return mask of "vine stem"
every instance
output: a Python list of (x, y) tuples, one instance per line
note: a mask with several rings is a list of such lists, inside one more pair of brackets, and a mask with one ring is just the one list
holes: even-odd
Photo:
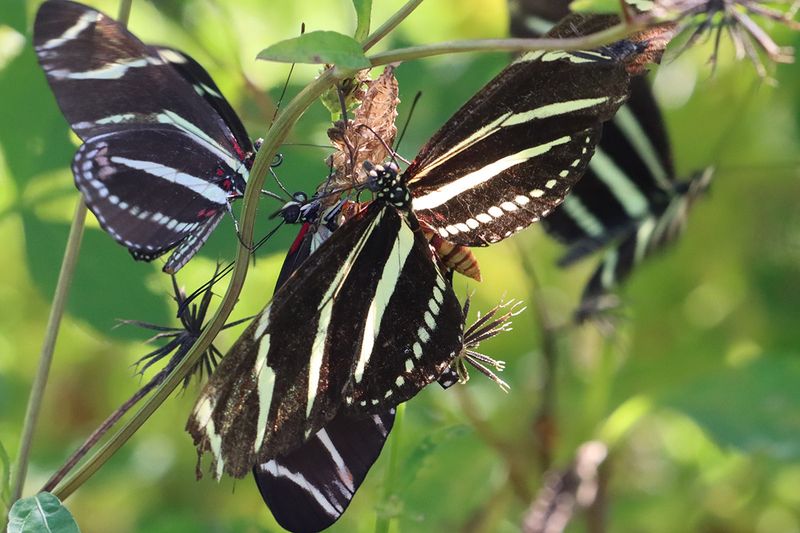
[(87, 207), (81, 196), (76, 206), (51, 308), (37, 370), (28, 401), (15, 469), (14, 482), (10, 502), (11, 506), (21, 497), (25, 482), (32, 443), (53, 358), (55, 346), (69, 291), (80, 249), (85, 223)]
[(453, 41), (402, 48), (375, 54), (369, 57), (373, 67), (393, 63), (447, 54), (483, 51), (502, 52), (519, 52), (537, 50), (547, 51), (556, 50), (575, 50), (596, 48), (622, 39), (638, 31), (645, 29), (653, 19), (641, 17), (630, 22), (623, 22), (610, 27), (604, 30), (581, 37), (559, 39), (555, 38), (547, 38), (527, 39), (523, 38), (466, 40)]
[(369, 35), (362, 45), (363, 50), (367, 51), (394, 29), (401, 22), (410, 15), (410, 13), (420, 5), (423, 0), (409, 0), (405, 5), (400, 8), (397, 12), (384, 22), (379, 28)]

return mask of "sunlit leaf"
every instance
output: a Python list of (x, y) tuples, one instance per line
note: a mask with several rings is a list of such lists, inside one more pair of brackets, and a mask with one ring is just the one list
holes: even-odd
[(800, 397), (797, 393), (797, 384), (800, 380), (800, 359), (776, 356), (764, 356), (748, 366), (718, 370), (704, 378), (689, 382), (684, 387), (672, 391), (665, 400), (667, 404), (682, 411), (690, 416), (698, 423), (721, 445), (734, 447), (747, 452), (766, 454), (778, 459), (800, 459), (800, 442), (797, 437), (800, 433)]
[(352, 38), (346, 35), (331, 31), (314, 31), (302, 35), (298, 37), (282, 41), (268, 47), (260, 52), (257, 57), (263, 60), (292, 63), (331, 64), (350, 69), (362, 69), (371, 67), (370, 61), (365, 56), (360, 44)]
[(57, 497), (49, 493), (44, 492), (33, 496), (19, 500), (14, 504), (9, 514), (8, 533), (39, 533), (43, 532), (54, 533), (79, 533), (80, 531), (70, 512), (62, 504)]

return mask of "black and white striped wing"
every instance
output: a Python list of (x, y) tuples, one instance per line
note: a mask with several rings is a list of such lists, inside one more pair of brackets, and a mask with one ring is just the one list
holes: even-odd
[(183, 79), (190, 84), (195, 92), (202, 97), (216, 112), (222, 119), (225, 125), (231, 132), (243, 155), (252, 150), (252, 145), (246, 130), (238, 116), (208, 73), (199, 63), (190, 56), (179, 50), (166, 47), (153, 47), (164, 62), (168, 62)]
[(627, 97), (629, 76), (623, 63), (610, 54), (598, 52), (571, 53), (561, 52), (533, 52), (522, 57), (502, 72), (458, 111), (423, 148), (405, 175), (414, 198), (413, 207), (418, 217), (450, 242), (470, 246), (480, 246), (501, 240), (545, 216), (560, 203), (583, 174), (599, 139), (602, 123), (610, 118)]
[[(34, 27), (34, 44), (37, 55), (60, 107), (76, 134), (84, 140), (99, 135), (147, 125), (168, 125), (199, 137), (213, 150), (227, 154), (235, 168), (236, 142), (245, 142), (247, 136), (237, 139), (223, 118), (175, 67), (184, 54), (176, 54), (171, 58), (163, 57), (158, 48), (147, 46), (115, 20), (98, 11), (78, 3), (65, 0), (48, 0), (39, 8)], [(242, 145), (243, 152), (251, 147)]]
[(380, 413), (408, 399), (441, 374), (461, 347), (463, 319), (457, 298), (430, 257), (429, 245), (421, 232), (412, 230), (404, 214), (390, 206), (375, 202), (336, 231), (292, 277), (234, 345), (199, 398), (187, 427), (201, 451), (212, 451), (216, 476), (226, 472), (241, 478), (253, 465), (285, 454), (298, 447), (337, 415), (345, 405), (353, 413)]
[[(205, 148), (197, 143), (194, 137), (176, 132), (167, 127), (119, 132), (93, 137), (78, 150), (73, 163), (76, 184), (104, 229), (116, 240), (128, 248), (136, 259), (150, 260), (179, 245), (165, 268), (179, 269), (219, 222), (228, 204), (228, 193), (224, 187), (226, 177), (216, 175), (225, 165), (210, 169), (206, 167)], [(152, 156), (156, 151), (159, 155), (156, 162)]]
[[(570, 247), (561, 262), (562, 266), (571, 263), (608, 244), (635, 232), (637, 224), (655, 212), (661, 211), (669, 200), (675, 181), (670, 143), (662, 117), (647, 80), (641, 77), (631, 79), (630, 98), (603, 127), (603, 136), (584, 176), (574, 187), (561, 205), (542, 221), (545, 231)], [(513, 3), (510, 25), (512, 37), (539, 37), (549, 32), (558, 21), (569, 14), (569, 0), (537, 0)]]
[(623, 282), (640, 263), (676, 240), (684, 230), (692, 204), (706, 191), (713, 177), (713, 169), (709, 168), (697, 174), (689, 181), (677, 184), (669, 201), (644, 218), (623, 238), (614, 246), (605, 252), (600, 263), (587, 284), (582, 296), (579, 316), (588, 316), (593, 314), (602, 303), (602, 297)]
[[(370, 415), (341, 412), (307, 441), (286, 455), (255, 466), (253, 474), (261, 495), (279, 524), (291, 531), (317, 531), (327, 528), (343, 514), (373, 464), (378, 459), (393, 425), (395, 409), (391, 409)], [(278, 278), (277, 287), (281, 286), (289, 277), (331, 234), (328, 227), (305, 222), (288, 252)], [(458, 382), (458, 375), (449, 367), (440, 375), (438, 382), (444, 389)]]
[(546, 231), (571, 247), (560, 263), (569, 264), (636, 229), (638, 223), (658, 212), (669, 202), (675, 183), (673, 164), (668, 140), (660, 112), (645, 79), (633, 79), (630, 99), (604, 127), (603, 137), (584, 177), (565, 200), (543, 223)]
[(300, 532), (320, 531), (330, 526), (343, 514), (380, 453), (394, 422), (394, 408), (380, 414), (356, 416), (343, 413), (339, 414), (310, 440), (287, 455), (255, 466), (253, 473), (261, 494), (279, 524), (289, 531)]

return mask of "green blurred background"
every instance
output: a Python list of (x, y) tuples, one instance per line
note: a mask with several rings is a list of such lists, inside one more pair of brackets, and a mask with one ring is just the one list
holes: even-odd
[[(775, 69), (776, 85), (761, 83), (749, 63), (735, 63), (726, 43), (715, 76), (709, 73), (707, 44), (668, 61), (654, 74), (656, 94), (663, 103), (680, 174), (714, 163), (719, 169), (709, 195), (695, 206), (684, 239), (637, 271), (623, 292), (626, 316), (614, 336), (604, 337), (592, 326), (558, 329), (553, 347), (557, 361), (550, 384), (555, 400), (550, 423), (553, 468), (567, 467), (581, 443), (600, 438), (610, 446), (604, 507), (609, 531), (800, 532), (800, 185), (798, 173), (800, 69), (788, 64)], [(509, 395), (474, 373), (470, 385), (445, 392), (434, 385), (407, 405), (406, 416), (335, 531), (373, 531), (377, 515), (396, 517), (391, 526), (396, 531), (516, 531), (542, 480), (540, 412), (546, 380), (541, 322), (532, 305), (514, 320), (515, 330), (483, 345), (483, 351), (508, 362)], [(0, 442), (14, 457), (76, 194), (68, 164), (77, 145), (54, 101), (30, 46), (30, 28), (38, 1), (2, 0), (0, 7), (0, 228), (3, 268), (0, 277)], [(131, 327), (112, 328), (119, 317), (169, 324), (172, 316), (169, 281), (158, 265), (136, 263), (92, 222), (87, 230), (35, 440), (26, 495), (37, 489), (96, 425), (144, 383), (130, 365), (151, 348), (140, 343), (147, 335)], [(84, 532), (279, 531), (250, 479), (195, 482), (195, 451), (183, 428), (198, 389), (194, 383), (185, 393), (173, 395), (121, 451), (67, 502)], [(265, 133), (289, 66), (253, 61), (258, 50), (307, 28), (353, 32), (354, 18), (349, 0), (266, 2), (259, 0), (134, 0), (130, 28), (145, 41), (180, 47), (204, 64), (237, 110), (254, 138)], [(478, 252), (484, 282), (457, 282), (459, 296), (474, 290), (474, 309), (487, 309), (503, 297), (539, 301), (555, 325), (566, 324), (593, 267), (592, 261), (563, 272), (553, 265), (561, 250), (535, 226), (512, 239)], [(408, 158), (454, 110), (508, 62), (506, 54), (450, 56), (405, 64), (397, 69), (401, 92), (400, 123), (406, 119), (410, 102), (418, 89), (424, 93), (399, 152)], [(379, 49), (446, 40), (505, 36), (508, 18), (505, 0), (430, 0), (409, 17)], [(253, 314), (267, 302), (293, 228), (285, 228), (260, 253), (232, 318)], [(324, 149), (286, 145), (279, 175), (290, 190), (311, 189), (326, 173)], [(190, 291), (208, 278), (216, 260), (231, 258), (237, 241), (227, 219), (179, 279)], [(326, 144), (327, 113), (319, 103), (297, 125), (289, 142)], [(288, 98), (297, 93), (319, 69), (300, 65), (290, 80)], [(375, 2), (375, 27), (402, 4), (398, 0)], [(568, 531), (593, 530), (598, 520), (577, 515)], [(388, 447), (397, 447), (398, 471), (387, 485)], [(523, 254), (535, 270), (542, 286), (535, 291), (522, 265)], [(118, 0), (90, 0), (89, 4), (115, 16)], [(259, 234), (271, 228), (265, 217), (278, 206), (264, 198)], [(769, 28), (780, 44), (800, 41), (782, 28)], [(215, 343), (224, 351), (239, 330), (227, 330)]]

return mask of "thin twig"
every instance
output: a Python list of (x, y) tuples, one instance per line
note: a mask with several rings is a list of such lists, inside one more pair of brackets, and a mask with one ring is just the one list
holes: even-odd
[(87, 208), (82, 196), (76, 206), (51, 308), (40, 356), (39, 363), (27, 406), (17, 459), (10, 504), (21, 498), (25, 482), (33, 437), (39, 415), (52, 361), (60, 324), (63, 316), (80, 249), (85, 223)]

